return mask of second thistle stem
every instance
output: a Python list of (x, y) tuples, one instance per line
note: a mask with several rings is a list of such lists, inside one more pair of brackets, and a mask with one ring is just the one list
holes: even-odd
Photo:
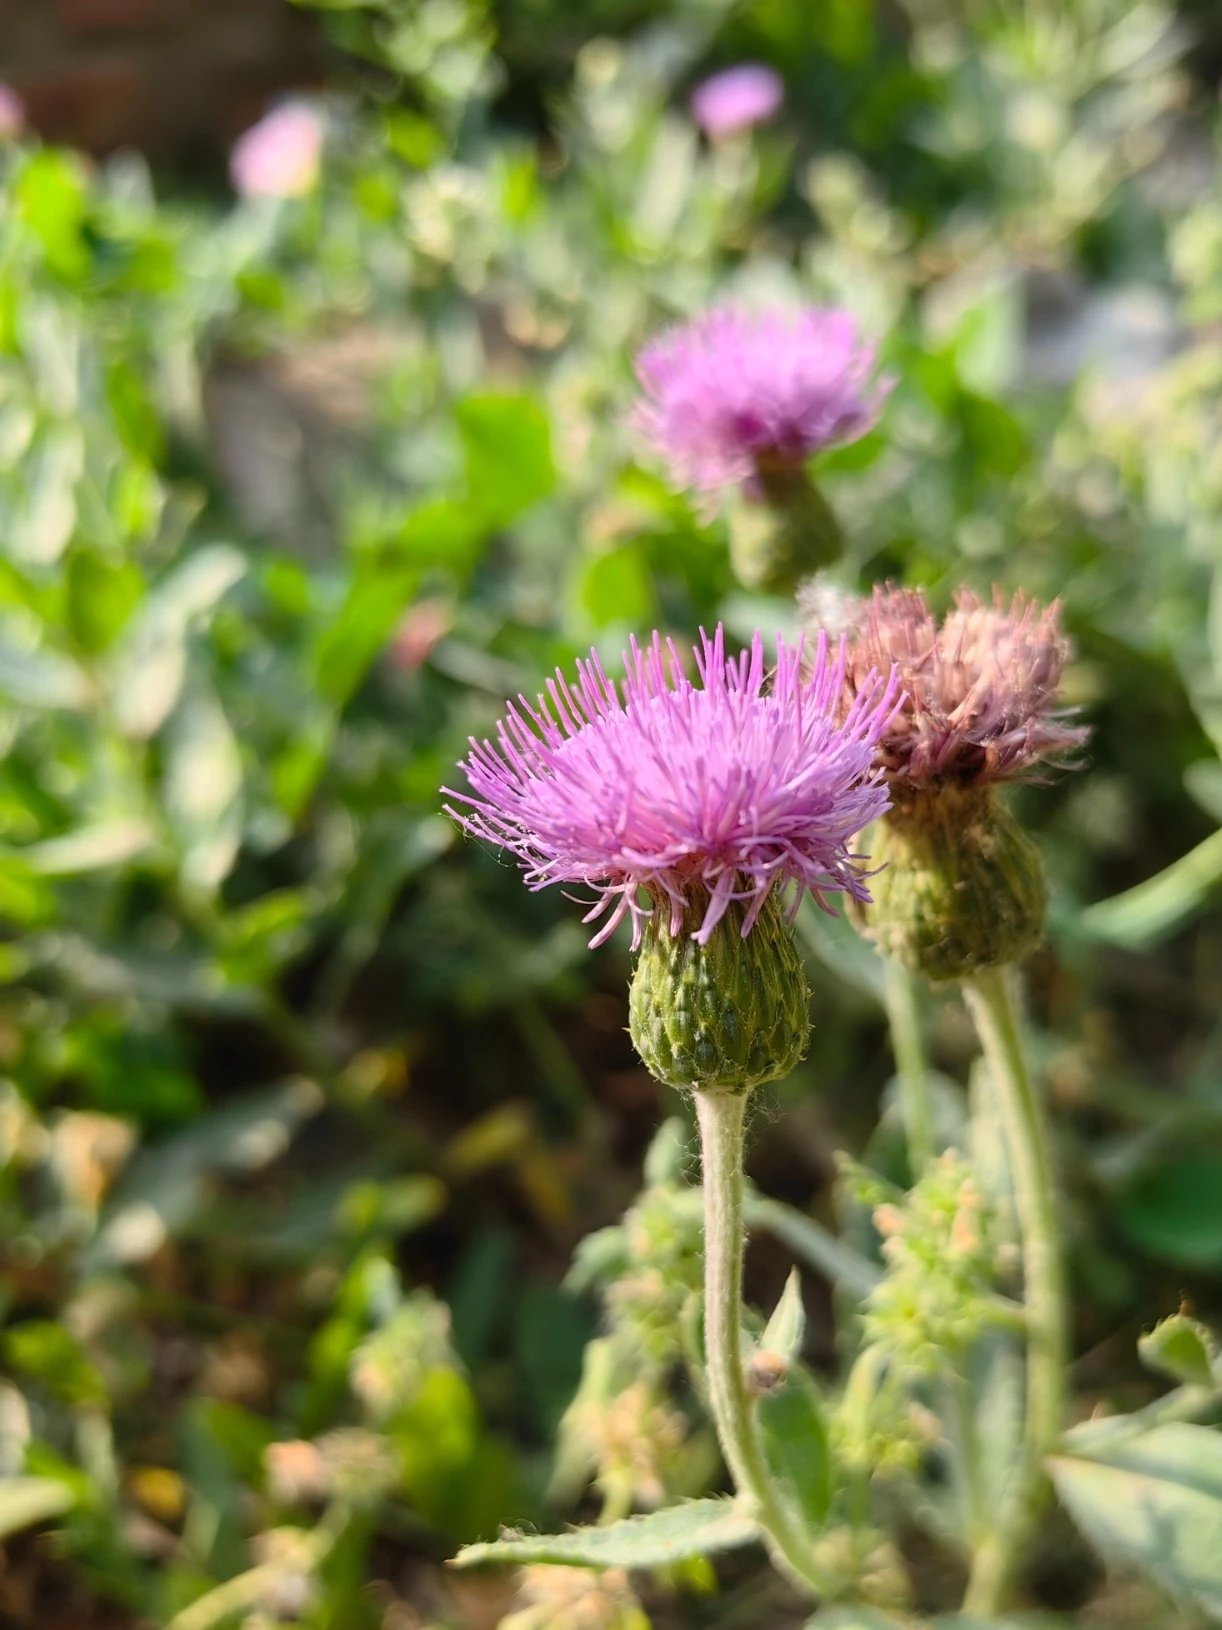
[(900, 1094), (900, 1102), (906, 1137), (910, 1180), (915, 1184), (934, 1154), (934, 1127), (916, 976), (896, 958), (886, 956), (884, 997)]
[(1062, 1425), (1067, 1347), (1064, 1274), (1059, 1243), (1054, 1181), (1042, 1108), (1027, 1068), (1006, 971), (995, 968), (964, 982), (964, 995), (979, 1034), (1003, 1128), (1021, 1231), (1028, 1333), (1026, 1422), (1022, 1457), (1012, 1489), (1010, 1509), (976, 1553), (965, 1602), (968, 1613), (991, 1614), (1003, 1608), (1044, 1495), (1043, 1461), (1056, 1445)]
[(776, 1565), (798, 1586), (819, 1596), (827, 1593), (828, 1581), (812, 1556), (808, 1539), (772, 1476), (745, 1380), (742, 1350), (742, 1282), (744, 1247), (743, 1190), (743, 1148), (747, 1093), (695, 1091), (703, 1170), (705, 1283), (705, 1346), (710, 1404), (723, 1454), (739, 1495), (749, 1505)]

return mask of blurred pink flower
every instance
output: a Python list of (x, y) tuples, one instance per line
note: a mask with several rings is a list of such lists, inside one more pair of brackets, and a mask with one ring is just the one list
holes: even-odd
[(852, 705), (837, 715), (846, 680), (844, 647), (835, 655), (820, 635), (812, 662), (802, 648), (779, 639), (771, 662), (757, 632), (748, 651), (727, 658), (721, 627), (694, 651), (700, 685), (689, 680), (677, 647), (656, 633), (644, 649), (634, 641), (624, 660), (626, 679), (617, 688), (594, 652), (578, 665), (574, 686), (558, 671), (534, 706), (521, 696), (497, 726), (497, 741), (475, 741), (463, 765), (471, 793), (442, 789), (467, 808), (446, 810), (467, 832), (517, 855), (532, 891), (557, 883), (583, 884), (598, 896), (584, 921), (607, 917), (590, 944), (602, 943), (626, 916), (632, 918), (635, 946), (650, 909), (664, 910), (671, 936), (679, 934), (688, 904), (702, 905), (705, 915), (693, 938), (704, 945), (733, 901), (748, 902), (741, 933), (748, 935), (774, 886), (791, 890), (793, 909), (806, 889), (817, 899), (835, 891), (868, 902), (861, 860), (848, 852), (850, 839), (889, 807), (875, 748), (900, 699), (897, 680), (876, 674), (863, 682)]
[(762, 466), (798, 465), (825, 446), (858, 438), (874, 424), (889, 386), (868, 380), (875, 358), (875, 347), (861, 337), (850, 313), (834, 306), (750, 311), (729, 305), (712, 309), (692, 321), (666, 329), (643, 347), (635, 363), (643, 394), (629, 422), (650, 441), (668, 465), (674, 485), (706, 491), (756, 481)]
[(26, 127), (26, 109), (22, 100), (12, 88), (0, 82), (0, 141), (13, 140), (20, 136)]
[(230, 153), (230, 173), (235, 190), (244, 197), (290, 198), (302, 196), (311, 190), (317, 178), (325, 133), (323, 119), (308, 103), (291, 99), (274, 108), (239, 137)]
[(426, 599), (418, 602), (408, 609), (401, 620), (392, 639), (389, 654), (391, 664), (403, 671), (412, 672), (423, 666), (440, 640), (449, 632), (454, 622), (453, 609), (443, 601)]
[(764, 121), (776, 113), (783, 102), (783, 85), (779, 76), (765, 65), (745, 63), (712, 75), (695, 88), (690, 101), (693, 116), (707, 135), (714, 138), (735, 133)]

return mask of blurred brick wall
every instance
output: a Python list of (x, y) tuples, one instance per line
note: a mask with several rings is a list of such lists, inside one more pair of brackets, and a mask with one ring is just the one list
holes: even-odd
[(0, 0), (0, 76), (22, 96), (34, 127), (49, 140), (67, 142), (99, 153), (130, 144), (162, 157), (193, 159), (217, 154), (281, 91), (320, 80), (325, 56), (315, 17), (285, 0)]

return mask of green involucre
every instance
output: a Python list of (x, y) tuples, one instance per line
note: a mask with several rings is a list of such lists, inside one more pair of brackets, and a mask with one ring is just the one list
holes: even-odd
[(1042, 938), (1046, 907), (1046, 886), (1040, 853), (990, 787), (946, 785), (907, 795), (875, 828), (869, 845), (872, 863), (883, 868), (871, 881), (872, 904), (857, 914), (865, 932), (883, 952), (934, 980), (956, 979), (1023, 959)]
[(674, 1087), (739, 1093), (787, 1074), (804, 1054), (810, 1036), (809, 993), (805, 971), (790, 925), (773, 891), (746, 939), (740, 934), (746, 905), (732, 904), (704, 947), (691, 938), (704, 910), (690, 910), (677, 936), (669, 934), (666, 907), (661, 904), (649, 921), (630, 991), (630, 1033), (641, 1059), (656, 1078)]

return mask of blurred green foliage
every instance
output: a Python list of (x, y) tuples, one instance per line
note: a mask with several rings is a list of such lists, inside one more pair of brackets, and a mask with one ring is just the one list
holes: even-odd
[[(468, 736), (591, 642), (613, 655), (631, 629), (794, 626), (795, 608), (735, 590), (723, 522), (666, 489), (624, 429), (634, 347), (661, 322), (727, 295), (842, 301), (879, 337), (896, 386), (881, 428), (822, 465), (850, 542), (842, 589), (893, 576), (943, 594), (961, 580), (1062, 596), (1079, 653), (1069, 688), (1095, 730), (1086, 772), (1019, 797), (1042, 834), (1057, 889), (1051, 948), (1034, 965), (1034, 1019), (1061, 1132), (1087, 1397), (1148, 1396), (1129, 1360), (1142, 1316), (1222, 1308), (1222, 933), (1212, 907), (1222, 880), (1222, 220), (1216, 99), (1183, 61), (1192, 34), (1162, 0), (831, 0), (827, 2), (326, 0), (337, 49), (320, 183), (294, 201), (167, 195), (132, 154), (101, 165), (29, 142), (0, 151), (0, 1526), (10, 1534), (0, 1605), (6, 1623), (334, 1627), (491, 1624), (509, 1603), (464, 1595), (436, 1563), (506, 1521), (563, 1521), (592, 1479), (608, 1513), (712, 1488), (717, 1472), (695, 1398), (672, 1396), (668, 1366), (690, 1341), (691, 1215), (662, 1169), (625, 1221), (583, 1247), (579, 1285), (605, 1285), (610, 1323), (559, 1284), (578, 1235), (620, 1217), (662, 1104), (623, 1038), (625, 948), (590, 957), (572, 905), (526, 894), (513, 870), (458, 838), (438, 808)], [(760, 1132), (760, 1160), (800, 1209), (828, 1207), (828, 1148), (848, 1145), (882, 1173), (895, 1176), (887, 1059), (870, 956), (809, 918), (818, 1035), (812, 1058), (784, 1089), (788, 1133)], [(685, 92), (704, 71), (749, 56), (774, 63), (787, 81), (786, 111), (754, 135), (710, 146), (690, 122)], [(656, 1622), (717, 1623), (699, 1569), (660, 1594)], [(940, 1062), (962, 1076), (970, 1046), (953, 1006), (936, 1013)], [(621, 1338), (647, 1323), (647, 1364)]]

